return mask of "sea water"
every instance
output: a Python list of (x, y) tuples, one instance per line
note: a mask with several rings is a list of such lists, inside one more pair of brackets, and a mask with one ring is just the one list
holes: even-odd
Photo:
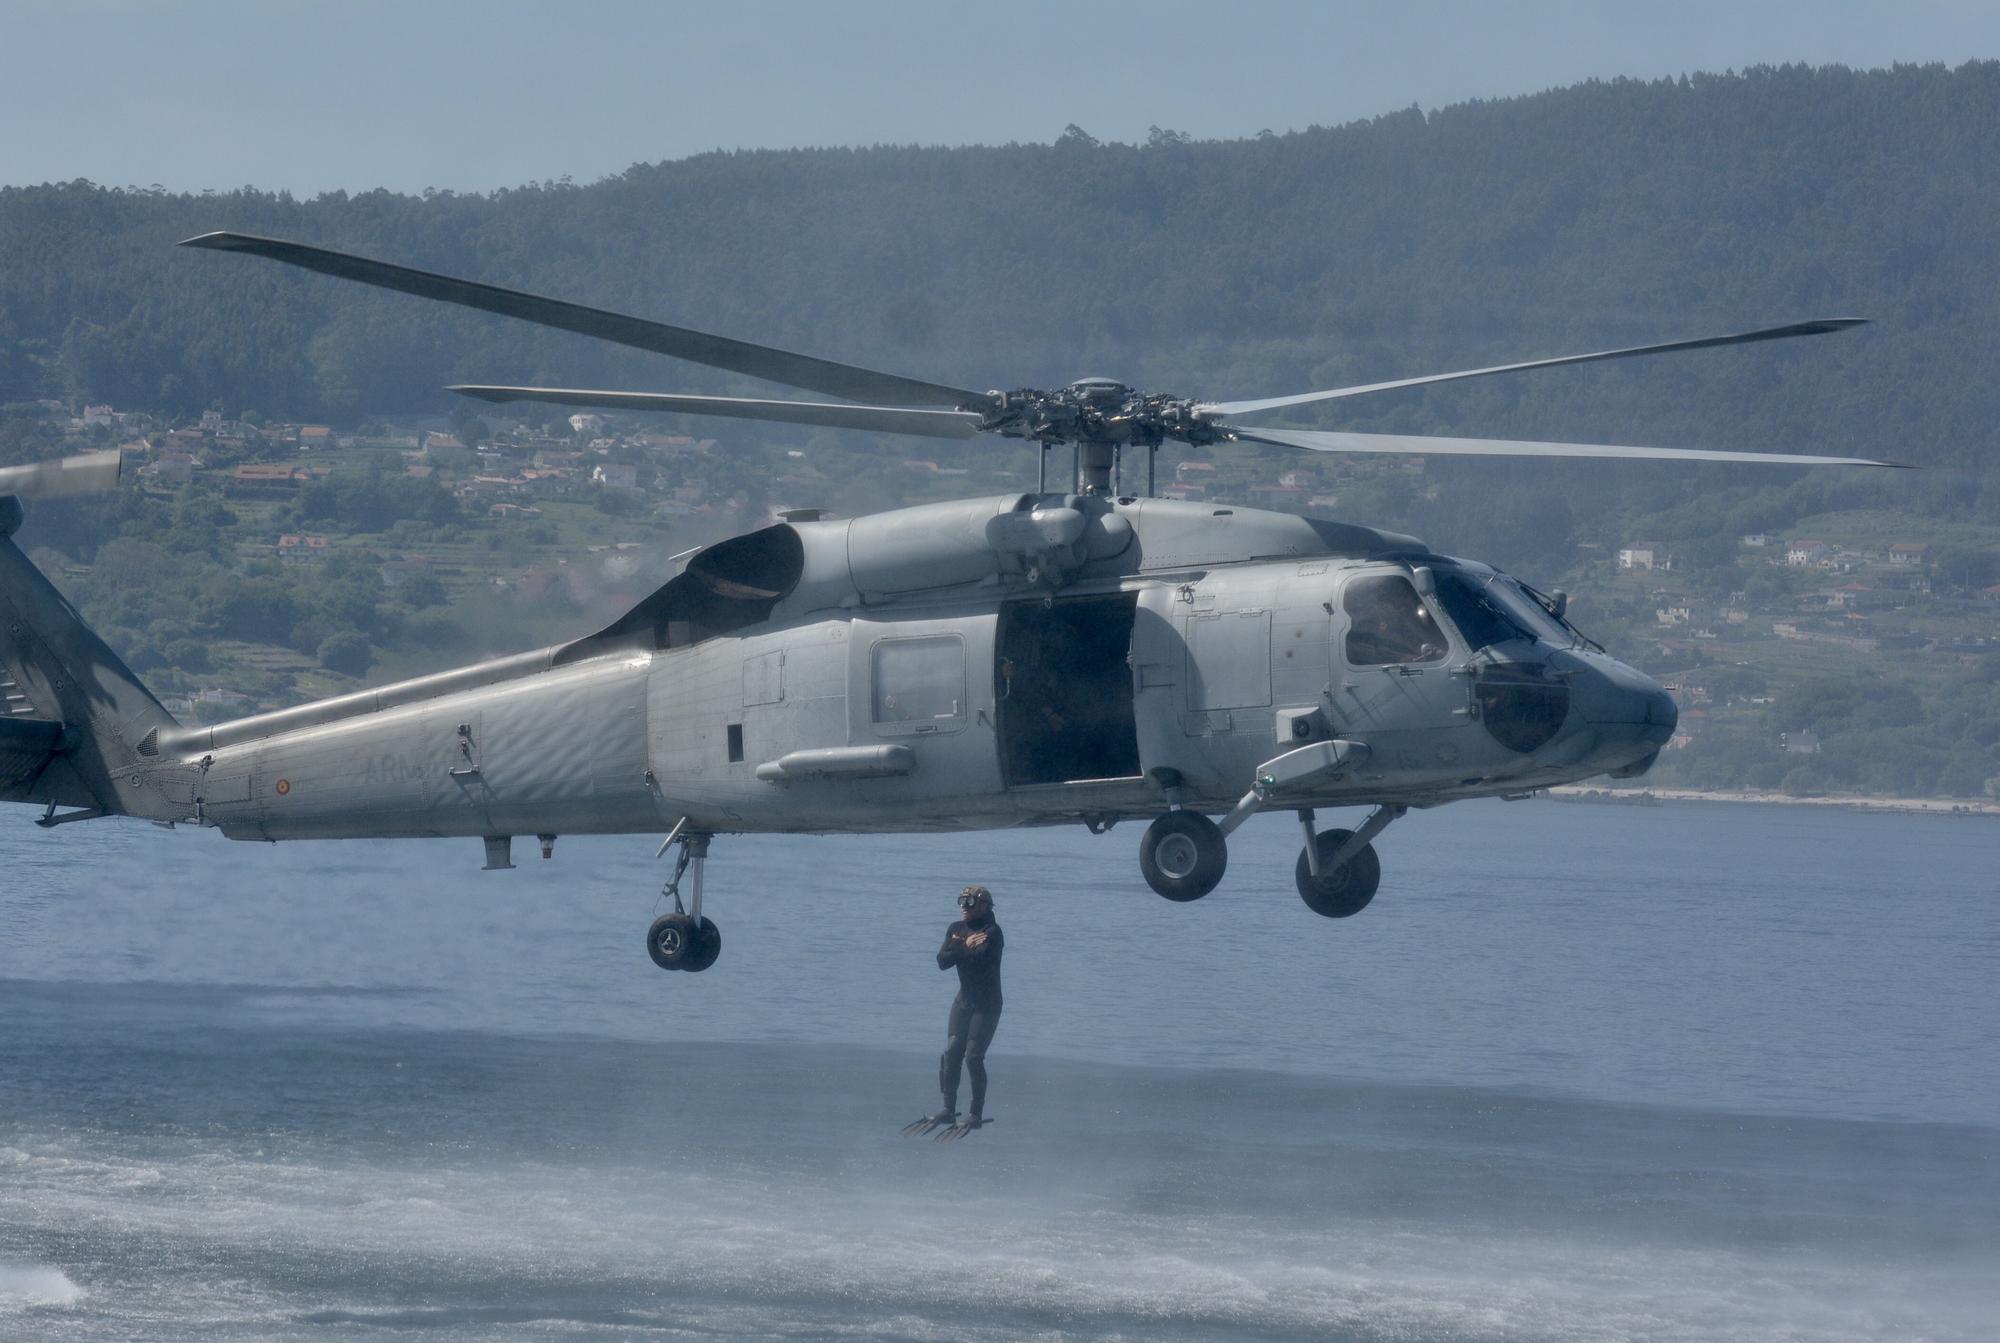
[[(1897, 816), (1769, 806), (1596, 807), (1469, 803), (1403, 819), (1381, 838), (1382, 894), (1356, 919), (1319, 920), (1293, 894), (1296, 821), (1261, 817), (1236, 835), (1224, 885), (1186, 907), (1153, 897), (1136, 873), (1137, 827), (896, 838), (718, 837), (705, 885), (725, 946), (705, 975), (660, 973), (641, 943), (667, 869), (646, 838), (559, 840), (554, 861), (483, 873), (476, 841), (252, 845), (110, 821), (37, 832), (25, 807), (0, 811), (0, 1339), (1825, 1339), (1991, 1339), (2000, 1316), (1999, 824), (1988, 818)], [(993, 1125), (953, 1146), (898, 1138), (899, 1125), (933, 1105), (950, 979), (932, 960), (960, 885), (991, 885), (1006, 934), (1006, 1011), (991, 1055)]]

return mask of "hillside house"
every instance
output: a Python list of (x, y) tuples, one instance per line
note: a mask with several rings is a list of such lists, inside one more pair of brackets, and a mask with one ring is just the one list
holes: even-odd
[(521, 471), (516, 478), (527, 493), (544, 497), (552, 496), (567, 488), (574, 476), (574, 472), (566, 469), (545, 469), (529, 468)]
[(288, 534), (279, 536), (276, 548), (279, 559), (291, 563), (319, 562), (325, 559), (330, 550), (329, 539), (322, 535), (294, 535)]
[(1887, 555), (1888, 563), (1909, 566), (1920, 566), (1930, 563), (1932, 556), (1932, 548), (1926, 543), (1896, 543), (1888, 547)]
[(1787, 543), (1784, 559), (1786, 565), (1792, 567), (1808, 567), (1823, 566), (1831, 560), (1833, 549), (1828, 543), (1815, 539), (1798, 539)]
[(604, 463), (593, 468), (590, 479), (595, 483), (606, 487), (631, 490), (638, 488), (637, 466), (623, 463)]
[(238, 494), (265, 494), (289, 492), (295, 490), (310, 477), (309, 473), (285, 463), (247, 463), (236, 466), (229, 483), (230, 492)]
[(1670, 569), (1665, 546), (1658, 541), (1635, 541), (1619, 549), (1616, 557), (1619, 570), (1643, 570)]
[(139, 474), (143, 477), (150, 477), (161, 485), (178, 487), (190, 483), (194, 472), (201, 464), (186, 452), (172, 451), (163, 451), (154, 461), (141, 468)]
[(1308, 493), (1305, 489), (1295, 486), (1268, 484), (1253, 484), (1248, 488), (1252, 502), (1260, 506), (1279, 511), (1293, 511), (1303, 506)]

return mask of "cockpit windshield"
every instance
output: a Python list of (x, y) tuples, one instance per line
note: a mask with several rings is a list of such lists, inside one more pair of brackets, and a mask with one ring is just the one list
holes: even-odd
[(1495, 572), (1482, 573), (1442, 566), (1435, 571), (1438, 603), (1475, 650), (1517, 639), (1540, 640), (1569, 647), (1580, 641), (1580, 636), (1506, 575)]

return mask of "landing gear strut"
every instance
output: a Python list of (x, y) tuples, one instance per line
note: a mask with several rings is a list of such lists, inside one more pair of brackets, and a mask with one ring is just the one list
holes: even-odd
[[(684, 822), (669, 837), (662, 849), (678, 843), (675, 870), (662, 889), (662, 896), (672, 896), (675, 911), (657, 917), (647, 931), (647, 949), (654, 963), (664, 970), (704, 971), (715, 963), (722, 944), (718, 926), (701, 914), (703, 873), (710, 835), (683, 832)], [(688, 906), (683, 906), (680, 890), (681, 880), (692, 867), (692, 890)]]
[(1303, 808), (1299, 814), (1306, 841), (1295, 870), (1296, 886), (1303, 901), (1314, 912), (1328, 918), (1347, 918), (1361, 911), (1373, 898), (1380, 883), (1381, 865), (1370, 841), (1405, 811), (1405, 807), (1379, 806), (1356, 832), (1335, 828), (1314, 835), (1312, 810)]

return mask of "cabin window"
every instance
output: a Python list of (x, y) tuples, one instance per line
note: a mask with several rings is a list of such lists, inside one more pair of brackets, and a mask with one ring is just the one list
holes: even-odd
[(963, 719), (965, 711), (965, 655), (962, 637), (954, 636), (881, 640), (872, 651), (872, 713), (874, 724), (915, 730)]
[(1353, 666), (1388, 665), (1431, 662), (1449, 655), (1449, 645), (1434, 617), (1407, 576), (1394, 572), (1361, 575), (1348, 583), (1342, 600), (1349, 624), (1345, 642), (1346, 661)]
[(727, 724), (726, 734), (727, 754), (728, 761), (732, 763), (744, 762), (745, 756), (743, 726), (739, 723)]

